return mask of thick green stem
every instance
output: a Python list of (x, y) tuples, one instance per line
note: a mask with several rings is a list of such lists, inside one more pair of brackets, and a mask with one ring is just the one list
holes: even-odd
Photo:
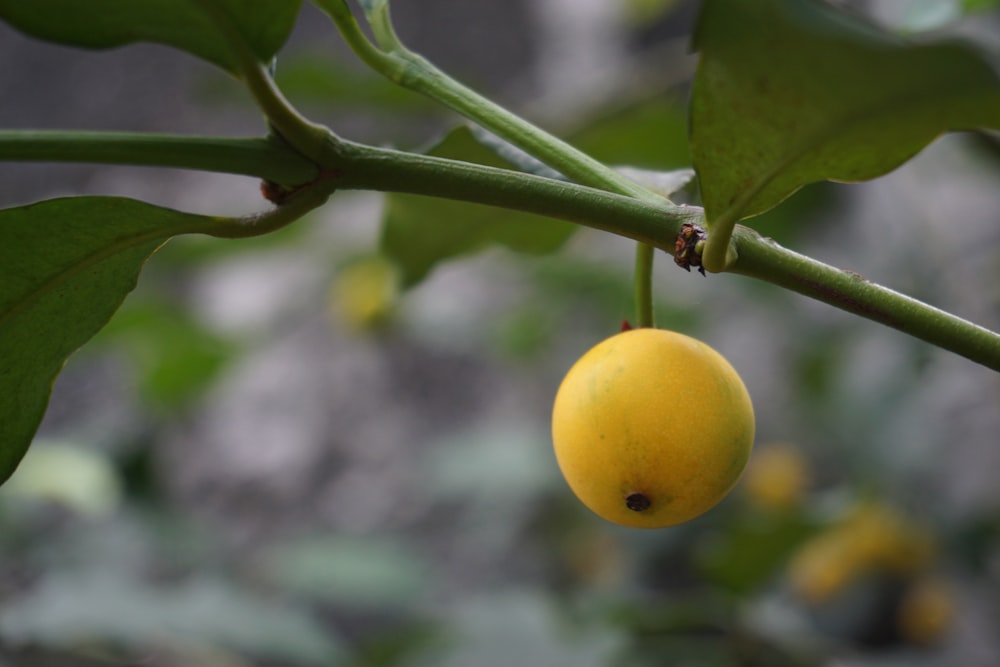
[(294, 185), (312, 181), (320, 173), (317, 166), (290, 148), (278, 142), (260, 138), (228, 138), (184, 136), (142, 133), (22, 130), (0, 130), (0, 161), (51, 162), (79, 162), (179, 168), (254, 176), (282, 184)]
[(345, 141), (339, 146), (340, 156), (338, 162), (328, 166), (337, 173), (337, 189), (360, 189), (426, 195), (501, 207), (569, 221), (617, 234), (673, 251), (676, 236), (683, 222), (702, 223), (702, 210), (696, 207), (674, 206), (662, 199), (655, 204), (577, 184), (515, 171), (443, 158), (367, 146)]
[(655, 327), (653, 309), (652, 278), (653, 278), (654, 246), (639, 241), (636, 248), (634, 286), (636, 315), (637, 320), (636, 327), (641, 328)]
[(1000, 372), (1000, 334), (974, 324), (912, 298), (871, 282), (856, 273), (835, 268), (789, 250), (745, 227), (737, 226), (733, 238), (737, 259), (728, 271), (760, 279), (821, 301), (846, 311), (888, 326), (955, 353)]

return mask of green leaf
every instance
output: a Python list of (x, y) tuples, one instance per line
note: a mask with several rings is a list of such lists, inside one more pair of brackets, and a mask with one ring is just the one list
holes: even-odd
[(679, 102), (671, 97), (657, 96), (650, 100), (644, 100), (640, 103), (631, 103), (623, 107), (619, 104), (603, 110), (601, 116), (590, 120), (586, 125), (570, 135), (569, 139), (573, 145), (606, 164), (625, 164), (646, 169), (661, 170), (690, 166), (687, 111)]
[[(186, 51), (232, 72), (238, 69), (238, 59), (228, 48), (226, 42), (200, 2), (193, 0), (44, 0), (0, 0), (0, 18), (20, 30), (34, 37), (73, 46), (98, 49), (111, 48), (137, 42), (156, 42)], [(205, 0), (212, 2), (228, 15), (255, 55), (263, 62), (270, 60), (285, 42), (293, 26), (302, 0)]]
[(405, 608), (426, 591), (428, 580), (428, 566), (404, 544), (380, 539), (337, 536), (313, 536), (280, 543), (264, 553), (260, 567), (268, 580), (287, 590), (314, 600), (351, 608), (368, 610)]
[(91, 347), (109, 346), (124, 352), (137, 370), (137, 387), (144, 398), (155, 405), (174, 408), (193, 398), (213, 380), (235, 350), (233, 344), (219, 337), (176, 305), (147, 296), (134, 305), (127, 304), (91, 343)]
[(793, 550), (818, 530), (818, 521), (798, 512), (781, 515), (743, 515), (733, 522), (710, 542), (705, 542), (698, 554), (698, 565), (703, 574), (713, 582), (743, 596), (764, 585), (788, 559)]
[(110, 197), (81, 197), (52, 200), (32, 205), (0, 211), (0, 483), (9, 477), (24, 454), (44, 414), (53, 382), (68, 356), (93, 336), (107, 322), (129, 292), (135, 287), (139, 272), (149, 256), (173, 234), (195, 231), (212, 219), (162, 208), (132, 200)]
[(705, 1), (695, 37), (701, 56), (691, 101), (691, 146), (708, 220), (746, 218), (772, 208), (804, 184), (823, 180), (862, 181), (880, 176), (903, 164), (944, 131), (979, 128), (1000, 128), (1000, 80), (984, 59), (967, 46), (957, 43), (912, 43), (884, 33), (858, 19), (815, 0), (760, 0), (756, 2)]
[(6, 599), (0, 614), (0, 636), (6, 644), (71, 646), (83, 643), (123, 644), (134, 649), (147, 649), (163, 645), (181, 650), (206, 646), (231, 649), (247, 654), (267, 657), (300, 665), (342, 664), (348, 655), (343, 643), (305, 611), (245, 590), (228, 581), (209, 578), (198, 578), (153, 585), (109, 569), (105, 571), (73, 571), (48, 576), (18, 599)]
[[(572, 224), (543, 217), (487, 206), (412, 195), (392, 194), (388, 195), (381, 240), (381, 252), (399, 266), (403, 287), (412, 286), (427, 276), (437, 263), (481, 250), (492, 244), (499, 244), (517, 252), (541, 254), (556, 251), (577, 228)], [(499, 167), (510, 168), (509, 164), (477, 140), (469, 128), (460, 127), (450, 133), (428, 153), (432, 155)]]

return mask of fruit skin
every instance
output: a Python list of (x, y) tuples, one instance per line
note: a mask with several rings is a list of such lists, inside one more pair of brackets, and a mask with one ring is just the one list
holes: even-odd
[(557, 393), (553, 410), (552, 434), (557, 462), (569, 486), (585, 506), (608, 521), (635, 528), (657, 528), (683, 523), (711, 509), (733, 488), (745, 467), (753, 445), (755, 422), (750, 396), (738, 374), (726, 360), (708, 345), (682, 334), (664, 330), (645, 328), (622, 332), (599, 343), (581, 357), (567, 373)]

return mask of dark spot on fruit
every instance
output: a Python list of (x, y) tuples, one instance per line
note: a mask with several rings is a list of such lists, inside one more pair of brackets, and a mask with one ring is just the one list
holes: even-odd
[(637, 512), (641, 512), (647, 510), (651, 505), (650, 499), (642, 493), (632, 493), (626, 497), (625, 501), (626, 507), (630, 510)]

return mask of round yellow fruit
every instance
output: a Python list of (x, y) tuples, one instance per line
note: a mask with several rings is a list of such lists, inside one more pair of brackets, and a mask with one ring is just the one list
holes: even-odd
[(676, 332), (645, 328), (623, 332), (599, 343), (578, 360), (565, 377), (557, 393), (553, 411), (553, 442), (559, 467), (575, 495), (594, 513), (616, 524), (640, 528), (655, 528), (679, 524), (698, 516), (715, 506), (736, 484), (748, 460), (753, 444), (755, 421), (750, 397), (739, 375), (722, 356), (706, 344)]

